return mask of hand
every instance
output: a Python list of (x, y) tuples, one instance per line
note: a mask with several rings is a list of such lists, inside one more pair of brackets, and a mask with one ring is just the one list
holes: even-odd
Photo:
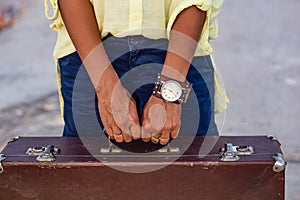
[(114, 139), (119, 143), (124, 141), (129, 143), (133, 139), (140, 139), (140, 130), (139, 119), (137, 114), (135, 101), (131, 97), (129, 93), (122, 85), (117, 75), (113, 69), (109, 68), (109, 69), (105, 71), (98, 84), (96, 91), (98, 98), (98, 105), (101, 118), (103, 124), (106, 131), (110, 138)]
[(179, 104), (167, 102), (164, 100), (159, 98), (152, 95), (145, 106), (143, 113), (142, 134), (142, 138), (145, 143), (151, 141), (156, 144), (160, 143), (161, 145), (165, 145), (169, 142), (170, 138), (176, 138), (178, 134), (180, 127), (181, 122), (180, 118), (181, 114), (181, 105)]

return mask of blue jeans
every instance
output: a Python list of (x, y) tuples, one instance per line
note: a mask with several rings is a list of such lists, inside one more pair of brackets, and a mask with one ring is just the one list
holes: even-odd
[[(122, 83), (136, 101), (138, 114), (141, 119), (144, 107), (153, 91), (154, 82), (163, 65), (169, 40), (163, 39), (149, 39), (142, 36), (130, 36), (122, 38), (118, 38), (111, 36), (107, 36), (103, 41), (104, 46), (110, 60)], [(99, 115), (96, 94), (88, 75), (77, 52), (71, 54), (59, 59), (59, 63), (61, 80), (61, 91), (64, 102), (64, 107), (63, 112), (65, 125), (63, 132), (63, 136), (93, 135), (99, 135), (102, 131), (103, 126)], [(214, 71), (210, 56), (203, 56), (194, 58), (188, 72), (187, 80), (193, 84), (193, 89), (186, 104), (182, 104), (182, 110), (180, 135), (218, 135), (218, 131), (214, 119)]]

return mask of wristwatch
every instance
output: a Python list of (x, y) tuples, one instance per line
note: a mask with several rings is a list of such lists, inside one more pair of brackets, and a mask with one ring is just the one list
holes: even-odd
[(178, 81), (170, 78), (159, 73), (156, 80), (153, 91), (153, 95), (162, 99), (168, 102), (176, 103), (180, 104), (181, 103), (186, 103), (187, 100), (192, 86), (193, 85), (186, 80), (183, 82)]

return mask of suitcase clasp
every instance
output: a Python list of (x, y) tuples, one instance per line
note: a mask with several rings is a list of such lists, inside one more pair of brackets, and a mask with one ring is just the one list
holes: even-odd
[(60, 154), (60, 149), (52, 145), (48, 145), (47, 147), (39, 146), (34, 147), (30, 147), (26, 152), (27, 155), (32, 156), (37, 156), (36, 160), (40, 162), (51, 162), (55, 161), (56, 157), (56, 155)]
[(250, 155), (254, 153), (254, 150), (252, 146), (243, 145), (241, 146), (234, 146), (230, 143), (228, 143), (224, 145), (224, 148), (221, 148), (220, 151), (221, 157), (221, 161), (236, 161), (240, 159), (239, 155)]
[(0, 154), (0, 175), (4, 170), (2, 165), (2, 161), (6, 159), (5, 155), (4, 154)]
[(52, 145), (48, 145), (41, 154), (42, 155), (39, 155), (36, 159), (37, 161), (42, 162), (52, 162), (56, 160), (56, 155), (58, 155), (59, 154), (61, 150), (58, 148)]
[(34, 146), (36, 147), (31, 147), (26, 151), (26, 155), (33, 156), (38, 156), (40, 155), (45, 151), (46, 147), (38, 146)]

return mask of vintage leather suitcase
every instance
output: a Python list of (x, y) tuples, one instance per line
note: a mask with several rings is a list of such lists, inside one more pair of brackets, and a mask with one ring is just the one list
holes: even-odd
[(37, 199), (56, 199), (60, 200), (69, 199), (159, 199), (192, 199), (215, 200), (219, 199), (232, 200), (275, 200), (284, 199), (285, 165), (279, 143), (274, 136), (228, 136), (212, 137), (198, 137), (194, 138), (180, 137), (164, 147), (137, 141), (132, 144), (123, 144), (117, 147), (104, 138), (50, 137), (26, 137), (14, 138), (1, 153), (0, 200)]

